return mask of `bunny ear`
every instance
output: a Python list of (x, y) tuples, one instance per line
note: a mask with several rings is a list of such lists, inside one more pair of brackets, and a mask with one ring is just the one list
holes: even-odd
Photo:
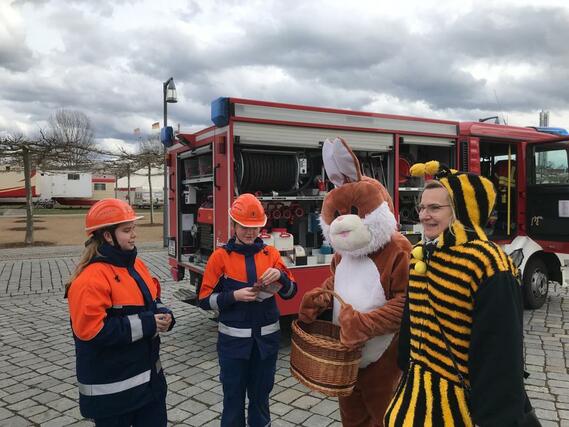
[(361, 171), (358, 159), (343, 139), (338, 137), (333, 139), (326, 139), (323, 144), (322, 153), (323, 161), (326, 172), (331, 181), (338, 187), (349, 182), (353, 182), (361, 180)]

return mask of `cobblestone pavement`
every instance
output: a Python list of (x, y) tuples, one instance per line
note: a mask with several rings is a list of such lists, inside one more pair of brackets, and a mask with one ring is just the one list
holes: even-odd
[[(73, 340), (70, 333), (66, 302), (63, 298), (63, 281), (68, 277), (80, 248), (74, 247), (0, 250), (0, 323), (0, 426), (91, 426), (90, 422), (82, 419), (78, 407), (75, 380)], [(176, 312), (177, 324), (171, 333), (164, 335), (161, 357), (169, 385), (168, 403), (169, 425), (218, 426), (222, 404), (222, 394), (218, 376), (219, 371), (215, 349), (216, 325), (205, 312), (175, 299), (172, 294), (182, 286), (170, 280), (166, 252), (157, 245), (147, 245), (139, 251), (154, 274), (161, 279), (165, 302)], [(568, 289), (552, 289), (548, 303), (540, 310), (524, 312), (526, 367), (531, 375), (526, 382), (529, 395), (544, 426), (569, 426), (569, 293)], [(290, 346), (286, 339), (279, 355), (275, 387), (270, 400), (274, 426), (340, 426), (337, 401), (311, 392), (292, 378), (288, 370)]]

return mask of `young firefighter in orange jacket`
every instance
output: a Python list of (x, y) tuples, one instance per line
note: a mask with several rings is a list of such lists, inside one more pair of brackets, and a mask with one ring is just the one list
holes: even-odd
[(229, 210), (235, 233), (225, 246), (214, 251), (207, 264), (199, 294), (199, 304), (201, 308), (219, 310), (219, 332), (217, 345), (220, 367), (220, 379), (223, 387), (224, 397), (221, 427), (245, 427), (245, 393), (249, 400), (247, 426), (262, 427), (270, 425), (269, 395), (273, 387), (280, 336), (279, 320), (280, 314), (272, 291), (266, 292), (268, 286), (279, 288), (278, 293), (283, 299), (291, 299), (297, 290), (293, 277), (283, 262), (277, 249), (266, 245), (258, 236), (261, 228), (265, 225), (267, 218), (259, 200), (253, 194), (243, 194), (236, 199)]
[(79, 385), (79, 399), (81, 415), (94, 419), (96, 426), (138, 426), (159, 427), (167, 425), (166, 406), (166, 383), (159, 357), (160, 333), (171, 330), (174, 324), (172, 312), (161, 303), (159, 297), (160, 290), (158, 281), (151, 276), (145, 264), (138, 258), (135, 243), (135, 221), (140, 218), (127, 203), (116, 199), (104, 199), (93, 205), (86, 216), (86, 230), (90, 237), (86, 244), (86, 248), (66, 289), (76, 350), (76, 368)]

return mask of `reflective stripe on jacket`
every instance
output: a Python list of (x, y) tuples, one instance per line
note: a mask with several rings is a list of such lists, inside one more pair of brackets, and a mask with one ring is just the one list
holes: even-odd
[(80, 396), (80, 407), (82, 415), (89, 418), (103, 418), (133, 411), (158, 398), (164, 398), (166, 394), (166, 384), (159, 357), (160, 338), (156, 333), (155, 313), (172, 313), (159, 300), (159, 286), (142, 261), (136, 258), (136, 251), (118, 251), (109, 245), (103, 245), (100, 250), (104, 257), (94, 259), (73, 282), (68, 293), (68, 300), (76, 351), (76, 367)]
[(278, 293), (283, 299), (291, 299), (296, 293), (297, 288), (292, 275), (282, 260), (276, 248), (264, 245), (261, 239), (256, 239), (254, 245), (236, 245), (234, 239), (230, 239), (227, 245), (218, 249), (211, 255), (205, 270), (199, 294), (199, 306), (207, 310), (213, 309), (219, 311), (219, 323), (218, 352), (224, 357), (246, 359), (250, 356), (253, 343), (257, 343), (262, 359), (278, 351), (280, 336), (278, 325), (280, 315), (274, 296), (261, 301), (249, 302), (237, 302), (232, 293), (241, 288), (253, 286), (261, 275), (269, 268), (273, 267), (281, 271), (279, 282), (282, 286)]

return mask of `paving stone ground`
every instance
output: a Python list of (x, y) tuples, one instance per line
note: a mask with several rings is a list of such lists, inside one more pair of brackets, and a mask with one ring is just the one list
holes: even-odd
[[(78, 410), (73, 340), (71, 336), (66, 302), (63, 298), (63, 283), (72, 270), (80, 249), (76, 247), (51, 248), (0, 250), (0, 386), (0, 426), (93, 426), (91, 422), (83, 419)], [(141, 255), (152, 271), (162, 282), (163, 298), (176, 314), (177, 324), (172, 332), (164, 335), (161, 357), (169, 385), (168, 404), (169, 426), (218, 426), (222, 407), (222, 396), (216, 352), (216, 325), (206, 312), (175, 299), (173, 295), (183, 284), (172, 282), (169, 275), (166, 251), (156, 244), (141, 247)], [(545, 307), (524, 313), (526, 367), (531, 375), (526, 381), (527, 390), (543, 426), (569, 426), (569, 289), (552, 289)], [(311, 392), (291, 377), (289, 370), (290, 345), (285, 333), (278, 361), (275, 387), (271, 397), (272, 426), (341, 426), (337, 400)]]

